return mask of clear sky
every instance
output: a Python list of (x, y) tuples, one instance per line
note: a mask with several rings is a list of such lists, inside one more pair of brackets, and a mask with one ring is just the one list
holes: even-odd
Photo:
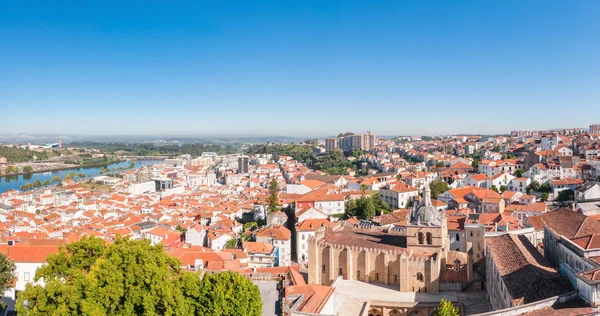
[(538, 129), (564, 127), (584, 127), (600, 121), (600, 1), (427, 1), (423, 0), (407, 1), (288, 1), (43, 1), (7, 0), (0, 2), (0, 133), (24, 133), (194, 135), (253, 135), (324, 136), (346, 131), (362, 132), (370, 130), (379, 135), (457, 133), (498, 133), (518, 129)]

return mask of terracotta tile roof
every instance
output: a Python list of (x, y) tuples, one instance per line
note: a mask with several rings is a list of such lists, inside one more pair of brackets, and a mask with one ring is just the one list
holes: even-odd
[(244, 242), (242, 248), (243, 246), (244, 251), (248, 253), (259, 253), (270, 254), (273, 250), (274, 246), (271, 244), (263, 242)]
[(327, 226), (331, 226), (332, 223), (327, 219), (308, 219), (301, 222), (296, 225), (296, 230), (299, 231), (314, 231), (320, 227)]
[(466, 195), (472, 192), (484, 190), (483, 188), (471, 186), (467, 186), (465, 187), (446, 191), (450, 194), (456, 199), (463, 199), (465, 195)]
[(518, 212), (538, 213), (541, 214), (547, 211), (547, 206), (545, 202), (538, 202), (530, 204), (525, 204), (513, 203), (506, 206), (505, 211)]
[(543, 215), (544, 224), (557, 235), (561, 235), (569, 239), (600, 233), (600, 222), (597, 221), (580, 213), (572, 211), (568, 208), (561, 208), (561, 209)]
[(466, 216), (446, 216), (447, 222), (447, 226), (449, 230), (464, 230), (464, 224), (466, 220)]
[(538, 229), (543, 229), (544, 225), (543, 218), (544, 217), (540, 215), (538, 216), (529, 216), (528, 219), (533, 228), (537, 230)]
[(404, 193), (405, 192), (411, 192), (418, 191), (418, 189), (407, 184), (401, 181), (390, 181), (386, 187), (387, 189), (394, 192)]
[(519, 314), (519, 316), (572, 316), (597, 315), (599, 311), (595, 308), (589, 307), (585, 302), (578, 298), (562, 303), (556, 303), (551, 306), (535, 310), (527, 313)]
[(330, 194), (326, 188), (320, 188), (310, 192), (297, 199), (296, 201), (301, 202), (310, 202), (331, 201), (344, 201), (344, 194)]
[(396, 224), (399, 226), (406, 226), (408, 222), (407, 218), (410, 211), (409, 209), (401, 209), (393, 212), (374, 217), (373, 221), (383, 226), (387, 225)]
[(568, 280), (560, 277), (556, 270), (549, 265), (545, 259), (535, 248), (525, 236), (519, 235), (505, 234), (497, 237), (486, 238), (488, 253), (492, 257), (500, 275), (514, 304), (517, 305), (527, 304), (574, 290)]
[(11, 261), (19, 263), (42, 263), (46, 262), (46, 256), (50, 254), (54, 254), (59, 252), (59, 245), (40, 245), (18, 244), (18, 243), (13, 246), (9, 246), (6, 244), (0, 245), (0, 251), (8, 257)]
[(484, 181), (488, 178), (487, 177), (485, 174), (476, 174), (474, 175), (470, 175), (469, 177), (474, 180), (479, 182)]
[(283, 226), (279, 225), (277, 226), (270, 227), (260, 230), (256, 235), (257, 237), (261, 237), (270, 238), (277, 240), (288, 240), (291, 238), (291, 234), (290, 230)]
[(406, 236), (386, 233), (373, 230), (367, 230), (355, 229), (348, 227), (335, 231), (325, 231), (324, 238), (319, 241), (320, 243), (337, 245), (350, 246), (379, 249), (404, 251), (408, 253), (411, 251), (406, 248)]
[(600, 234), (594, 234), (586, 236), (571, 239), (571, 241), (584, 249), (593, 249), (600, 248)]
[(308, 285), (303, 285), (289, 286), (285, 288), (285, 295), (286, 297), (298, 295), (302, 295), (302, 301), (297, 308), (297, 312), (319, 314), (336, 288), (323, 285), (310, 284)]
[(299, 184), (304, 185), (309, 188), (314, 190), (315, 189), (326, 184), (327, 183), (316, 180), (304, 180), (298, 183)]

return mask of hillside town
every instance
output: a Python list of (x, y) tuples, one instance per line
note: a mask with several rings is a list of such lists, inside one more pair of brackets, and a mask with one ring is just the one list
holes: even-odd
[[(504, 136), (466, 136), (377, 138), (373, 133), (360, 134), (348, 133), (335, 137), (294, 145), (315, 156), (317, 163), (294, 149), (291, 154), (272, 153), (269, 145), (260, 145), (260, 153), (182, 155), (136, 169), (81, 179), (62, 179), (60, 183), (29, 190), (11, 190), (0, 193), (0, 252), (16, 264), (16, 280), (3, 299), (11, 311), (19, 294), (33, 280), (37, 269), (46, 263), (46, 255), (58, 252), (60, 246), (93, 236), (111, 243), (118, 235), (160, 246), (171, 256), (180, 260), (182, 269), (208, 272), (235, 271), (260, 284), (264, 315), (430, 315), (443, 297), (450, 300), (465, 315), (590, 315), (598, 312), (600, 287), (600, 244), (596, 244), (600, 231), (600, 133), (594, 125), (588, 129), (568, 129), (549, 131), (514, 131)], [(342, 171), (329, 174), (318, 163), (336, 156), (340, 162), (327, 170)], [(10, 161), (0, 158), (2, 169), (11, 165)]]

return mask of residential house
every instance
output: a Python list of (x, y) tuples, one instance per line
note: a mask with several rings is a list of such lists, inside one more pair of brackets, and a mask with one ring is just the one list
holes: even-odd
[(262, 229), (256, 233), (256, 242), (264, 242), (272, 244), (275, 248), (276, 254), (276, 259), (275, 266), (289, 266), (291, 262), (291, 231), (283, 226), (279, 225)]
[(405, 208), (411, 200), (419, 195), (419, 190), (416, 188), (405, 183), (401, 181), (392, 181), (387, 183), (384, 187), (380, 188), (379, 193), (379, 199), (385, 202), (393, 208)]

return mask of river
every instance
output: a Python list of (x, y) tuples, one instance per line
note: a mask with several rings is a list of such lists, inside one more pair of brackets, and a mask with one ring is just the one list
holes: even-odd
[[(47, 180), (50, 181), (55, 176), (63, 178), (71, 172), (80, 173), (84, 173), (86, 178), (92, 177), (100, 175), (100, 169), (103, 167), (110, 169), (129, 167), (131, 161), (122, 161), (124, 162), (110, 164), (106, 166), (80, 168), (52, 171), (14, 176), (5, 176), (0, 178), (0, 193), (13, 189), (19, 189), (20, 187), (28, 182), (32, 183), (38, 179), (42, 182)], [(134, 161), (134, 168), (139, 168), (145, 165), (151, 165), (164, 162), (162, 160), (141, 160), (137, 161)]]

